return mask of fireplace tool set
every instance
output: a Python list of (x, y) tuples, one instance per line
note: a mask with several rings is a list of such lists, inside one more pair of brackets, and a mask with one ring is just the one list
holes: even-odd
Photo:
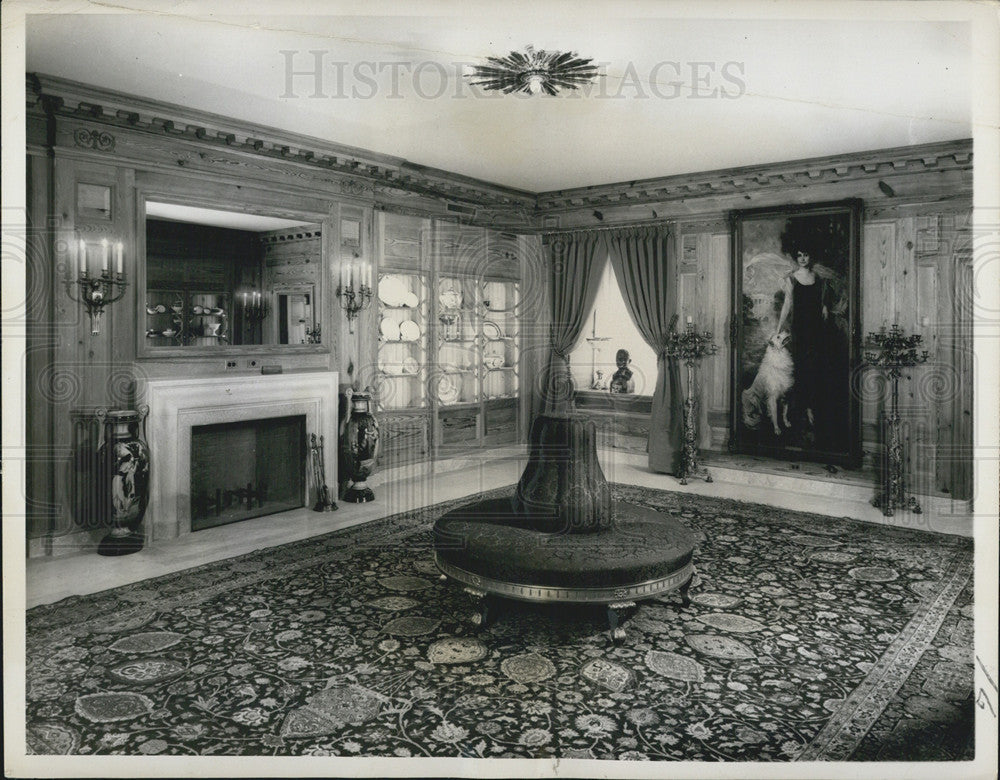
[(329, 489), (325, 481), (324, 435), (317, 438), (316, 434), (311, 434), (310, 452), (313, 469), (314, 480), (317, 490), (317, 500), (312, 510), (319, 512), (326, 512), (338, 510), (337, 504), (331, 500)]

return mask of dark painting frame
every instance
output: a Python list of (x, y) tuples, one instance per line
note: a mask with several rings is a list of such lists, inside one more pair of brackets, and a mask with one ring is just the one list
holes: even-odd
[[(860, 359), (860, 284), (861, 200), (853, 200), (739, 210), (730, 213), (732, 243), (731, 412), (730, 451), (793, 461), (805, 460), (856, 468), (862, 463), (860, 401), (856, 386)], [(802, 272), (796, 257), (803, 248), (813, 262)], [(785, 296), (792, 299), (782, 323)], [(771, 341), (780, 322), (783, 337)], [(818, 286), (799, 284), (811, 278)], [(801, 315), (795, 320), (796, 305)]]

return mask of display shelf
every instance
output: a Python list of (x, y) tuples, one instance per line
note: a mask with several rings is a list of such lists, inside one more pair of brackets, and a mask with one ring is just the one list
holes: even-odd
[[(377, 359), (378, 369), (378, 401), (380, 410), (412, 410), (427, 407), (426, 374), (429, 305), (426, 280), (421, 274), (385, 272), (379, 274), (377, 289), (379, 328)], [(410, 366), (410, 370), (403, 369), (404, 364)]]

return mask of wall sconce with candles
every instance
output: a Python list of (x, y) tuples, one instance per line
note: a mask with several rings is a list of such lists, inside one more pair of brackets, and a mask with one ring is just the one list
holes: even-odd
[(100, 334), (100, 324), (105, 307), (121, 299), (127, 287), (123, 262), (123, 243), (118, 241), (114, 246), (115, 258), (115, 272), (110, 271), (110, 261), (111, 245), (106, 238), (100, 241), (101, 275), (92, 274), (89, 266), (88, 243), (82, 238), (76, 246), (78, 276), (76, 282), (80, 291), (80, 297), (74, 296), (69, 285), (67, 289), (70, 298), (84, 304), (91, 322), (91, 335)]
[(340, 282), (337, 291), (341, 304), (347, 315), (350, 333), (354, 333), (354, 321), (357, 317), (359, 312), (367, 307), (371, 302), (373, 293), (372, 286), (372, 266), (367, 260), (356, 263), (348, 262), (342, 263)]

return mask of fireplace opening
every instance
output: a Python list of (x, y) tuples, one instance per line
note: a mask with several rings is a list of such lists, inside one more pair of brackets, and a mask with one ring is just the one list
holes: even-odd
[(297, 508), (305, 506), (306, 424), (305, 414), (292, 416), (192, 426), (190, 487), (191, 503), (191, 530), (195, 531)]

